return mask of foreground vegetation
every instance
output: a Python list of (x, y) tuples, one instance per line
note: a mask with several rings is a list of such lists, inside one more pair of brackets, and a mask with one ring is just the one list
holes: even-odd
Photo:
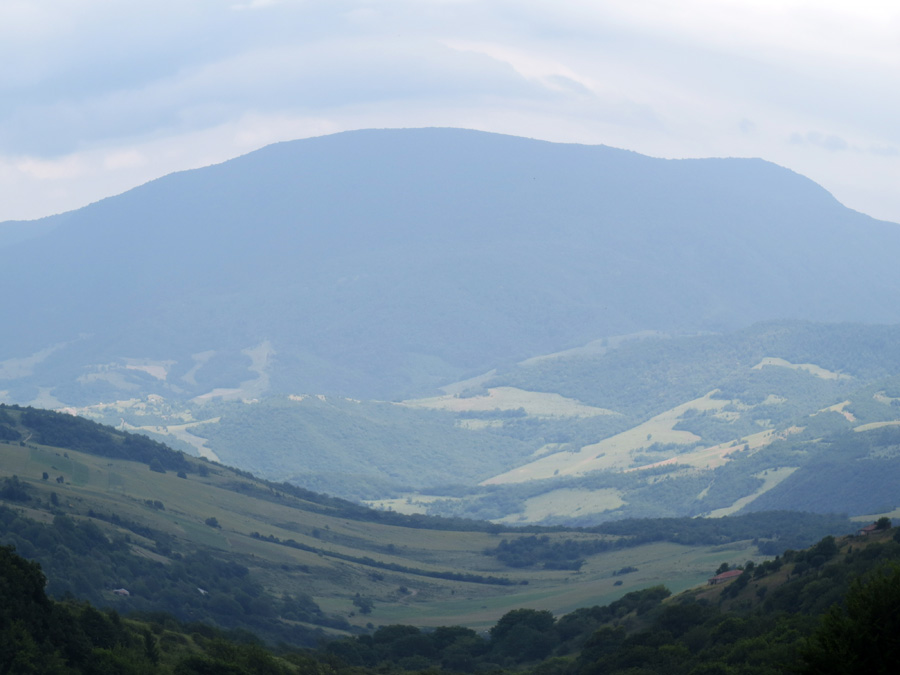
[(889, 521), (880, 523), (885, 528), (864, 538), (825, 538), (808, 550), (790, 552), (759, 565), (748, 563), (737, 578), (726, 585), (696, 589), (674, 597), (662, 586), (633, 592), (608, 605), (583, 608), (557, 618), (548, 611), (522, 608), (508, 612), (485, 634), (458, 625), (425, 631), (410, 625), (384, 626), (367, 635), (323, 642), (317, 649), (267, 648), (247, 632), (228, 633), (200, 624), (186, 624), (164, 614), (122, 616), (113, 610), (99, 611), (86, 603), (52, 601), (44, 594), (45, 579), (38, 565), (19, 558), (9, 546), (0, 549), (0, 673), (131, 673), (330, 674), (429, 672), (526, 672), (538, 674), (647, 673), (683, 674), (868, 673), (891, 672), (898, 643), (900, 588), (900, 533), (889, 528)]

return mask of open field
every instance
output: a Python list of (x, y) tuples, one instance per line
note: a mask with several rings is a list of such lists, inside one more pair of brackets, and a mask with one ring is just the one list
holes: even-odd
[(458, 413), (467, 412), (511, 411), (522, 409), (526, 415), (542, 417), (591, 417), (601, 415), (616, 415), (614, 411), (586, 405), (578, 401), (552, 393), (533, 392), (511, 387), (498, 387), (489, 389), (486, 395), (463, 397), (451, 394), (435, 397), (404, 401), (403, 405), (449, 411)]
[(810, 363), (795, 364), (781, 358), (771, 357), (766, 357), (753, 367), (754, 370), (759, 370), (765, 367), (781, 367), (808, 372), (810, 374), (823, 379), (849, 379), (848, 375), (832, 371)]
[(565, 488), (551, 491), (529, 499), (525, 501), (525, 508), (523, 512), (511, 515), (497, 522), (513, 524), (520, 522), (540, 522), (551, 516), (581, 516), (600, 513), (618, 508), (624, 504), (619, 490), (610, 488), (593, 490)]
[[(488, 628), (506, 612), (519, 607), (546, 609), (558, 614), (570, 612), (580, 607), (608, 604), (628, 592), (656, 585), (664, 585), (675, 593), (704, 583), (722, 562), (740, 563), (761, 558), (749, 541), (726, 547), (689, 547), (666, 543), (654, 544), (593, 556), (580, 572), (564, 574), (555, 579), (538, 580), (504, 595), (489, 596), (479, 595), (439, 600), (421, 608), (412, 603), (406, 607), (393, 606), (376, 609), (372, 616), (385, 619), (384, 623), (396, 622), (427, 626), (436, 626), (457, 623), (475, 628)], [(638, 567), (636, 572), (614, 577), (613, 572), (626, 567)], [(623, 583), (616, 587), (617, 580)]]
[(652, 447), (656, 444), (689, 446), (702, 439), (687, 431), (674, 430), (675, 426), (687, 410), (709, 411), (722, 409), (729, 401), (712, 398), (713, 391), (702, 397), (674, 407), (628, 430), (596, 443), (584, 446), (576, 452), (561, 452), (543, 457), (535, 461), (484, 481), (481, 485), (495, 485), (551, 478), (557, 476), (575, 476), (598, 470), (624, 470), (632, 465), (634, 452)]

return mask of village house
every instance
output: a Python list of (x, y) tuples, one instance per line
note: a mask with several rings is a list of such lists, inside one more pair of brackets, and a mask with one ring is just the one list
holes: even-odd
[(730, 570), (719, 574), (713, 577), (708, 580), (708, 585), (715, 585), (732, 580), (740, 576), (744, 570), (736, 569), (734, 570)]

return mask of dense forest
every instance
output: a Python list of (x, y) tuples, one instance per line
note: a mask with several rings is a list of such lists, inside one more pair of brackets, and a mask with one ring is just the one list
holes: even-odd
[[(181, 623), (172, 617), (162, 614), (125, 618), (113, 610), (100, 611), (88, 603), (50, 600), (43, 589), (47, 580), (38, 564), (17, 556), (12, 547), (0, 547), (0, 673), (121, 675), (142, 675), (152, 673), (177, 673), (181, 675), (208, 673), (264, 673), (273, 674), (326, 672), (297, 652), (292, 662), (268, 653), (252, 634), (223, 631), (204, 624)], [(297, 668), (297, 664), (308, 662), (311, 667)]]

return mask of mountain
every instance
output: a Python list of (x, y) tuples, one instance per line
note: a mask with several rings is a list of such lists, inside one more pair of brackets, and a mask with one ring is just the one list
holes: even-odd
[(810, 180), (764, 161), (747, 159), (661, 160), (602, 146), (565, 145), (457, 129), (364, 130), (274, 145), (222, 164), (167, 176), (113, 198), (31, 224), (0, 224), (4, 308), (16, 327), (0, 335), (0, 388), (8, 402), (79, 405), (154, 395), (177, 399), (310, 393), (365, 398), (397, 399), (433, 392), (438, 387), (534, 356), (576, 347), (600, 338), (648, 330), (683, 332), (731, 330), (772, 318), (893, 323), (900, 320), (899, 228), (846, 209)]

